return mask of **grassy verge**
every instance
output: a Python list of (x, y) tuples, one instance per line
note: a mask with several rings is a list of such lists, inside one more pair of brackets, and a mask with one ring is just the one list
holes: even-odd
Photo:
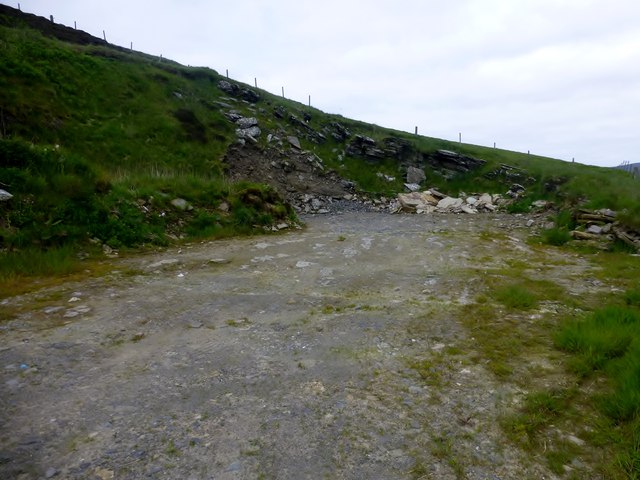
[[(580, 385), (599, 378), (606, 387), (594, 392), (586, 392), (586, 398), (607, 420), (599, 428), (598, 434), (609, 438), (615, 454), (605, 468), (612, 477), (636, 479), (640, 477), (640, 309), (633, 305), (611, 305), (592, 312), (584, 318), (567, 322), (555, 337), (556, 347), (572, 354), (567, 366), (577, 377)], [(625, 294), (626, 299), (634, 299), (637, 294), (637, 290)]]
[(640, 479), (640, 282), (640, 259), (621, 252), (601, 252), (584, 255), (593, 266), (580, 274), (596, 285), (611, 285), (613, 292), (603, 289), (601, 294), (567, 296), (563, 289), (548, 281), (528, 278), (528, 272), (539, 271), (545, 256), (531, 260), (527, 268), (518, 261), (507, 262), (508, 267), (484, 272), (482, 280), (489, 293), (479, 295), (474, 304), (463, 307), (463, 318), (478, 351), (476, 361), (484, 363), (499, 379), (518, 385), (525, 393), (512, 412), (503, 417), (502, 426), (510, 439), (534, 456), (544, 458), (552, 472), (564, 478), (584, 478), (584, 473), (590, 471), (609, 479)]

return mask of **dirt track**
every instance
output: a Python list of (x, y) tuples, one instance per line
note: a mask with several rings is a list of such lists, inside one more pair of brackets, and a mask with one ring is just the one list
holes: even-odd
[[(374, 214), (348, 214), (307, 218), (307, 230), (278, 235), (186, 246), (157, 255), (117, 260), (120, 273), (4, 302), (6, 307), (30, 301), (37, 306), (2, 327), (0, 352), (1, 404), (0, 478), (308, 479), (329, 478), (361, 479), (454, 478), (485, 479), (554, 478), (544, 468), (510, 445), (496, 422), (518, 393), (515, 387), (501, 383), (457, 347), (473, 345), (456, 313), (484, 287), (469, 274), (473, 268), (527, 255), (525, 219), (511, 216), (414, 216)], [(434, 378), (421, 377), (410, 364), (433, 360)]]

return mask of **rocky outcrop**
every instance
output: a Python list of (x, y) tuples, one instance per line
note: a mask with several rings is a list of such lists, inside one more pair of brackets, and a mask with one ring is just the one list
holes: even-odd
[(347, 146), (345, 150), (346, 154), (350, 156), (362, 158), (370, 160), (380, 160), (385, 158), (385, 151), (378, 147), (375, 140), (366, 136), (357, 134), (351, 142)]
[(339, 142), (344, 142), (351, 136), (351, 132), (345, 127), (341, 124), (337, 122), (331, 122), (327, 130), (332, 137)]
[(253, 117), (241, 117), (235, 121), (238, 128), (236, 130), (236, 134), (239, 140), (249, 140), (255, 143), (257, 139), (261, 134), (261, 130), (258, 126), (258, 120)]
[(424, 154), (423, 158), (426, 163), (446, 178), (451, 178), (460, 173), (467, 173), (483, 166), (487, 161), (466, 155), (447, 150), (437, 150), (435, 153)]
[(506, 184), (515, 183), (528, 185), (535, 183), (536, 179), (528, 174), (524, 169), (506, 164), (500, 164), (497, 168), (483, 175), (488, 179), (501, 181)]
[(218, 88), (229, 95), (233, 97), (239, 98), (246, 101), (250, 103), (257, 103), (260, 99), (259, 94), (254, 90), (247, 87), (242, 87), (234, 83), (224, 80), (218, 81)]

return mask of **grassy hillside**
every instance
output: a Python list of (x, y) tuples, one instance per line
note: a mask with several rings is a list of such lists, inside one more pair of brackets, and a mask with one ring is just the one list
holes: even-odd
[[(0, 248), (4, 249), (3, 263), (20, 252), (53, 249), (85, 243), (91, 238), (112, 248), (167, 243), (179, 237), (215, 237), (244, 233), (296, 216), (270, 187), (244, 183), (234, 184), (226, 180), (224, 158), (229, 146), (236, 142), (236, 126), (225, 116), (231, 109), (243, 116), (257, 118), (262, 132), (257, 144), (262, 150), (284, 148), (267, 142), (267, 135), (298, 135), (304, 149), (315, 152), (327, 166), (371, 195), (390, 195), (402, 190), (407, 165), (412, 163), (424, 168), (428, 183), (448, 193), (485, 191), (504, 192), (513, 178), (498, 174), (503, 163), (522, 169), (521, 177), (526, 179), (527, 192), (522, 208), (535, 199), (544, 198), (571, 204), (627, 210), (627, 220), (640, 224), (640, 194), (637, 181), (624, 171), (584, 166), (541, 157), (417, 136), (332, 115), (236, 82), (231, 83), (258, 95), (250, 101), (221, 90), (219, 83), (224, 78), (211, 69), (185, 67), (170, 61), (108, 45), (99, 39), (18, 12), (5, 6), (0, 11), (0, 187), (15, 195), (10, 201), (0, 202)], [(480, 169), (448, 176), (419, 160), (442, 148), (487, 161)], [(350, 154), (348, 147), (357, 135), (369, 137), (380, 146), (389, 138), (404, 142), (405, 157), (384, 156), (376, 158)], [(171, 203), (176, 199), (187, 200), (181, 209)], [(396, 178), (386, 181), (379, 173)], [(37, 24), (41, 31), (28, 26)]]

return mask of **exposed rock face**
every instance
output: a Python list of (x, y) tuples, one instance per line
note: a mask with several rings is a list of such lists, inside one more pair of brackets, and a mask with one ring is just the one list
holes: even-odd
[(304, 121), (294, 114), (289, 114), (288, 119), (289, 123), (295, 126), (300, 127), (306, 130), (308, 130), (312, 128)]
[(292, 146), (298, 150), (301, 150), (302, 148), (299, 139), (295, 136), (289, 136), (288, 135), (287, 140), (291, 146)]
[(235, 96), (239, 90), (239, 89), (238, 85), (232, 83), (225, 80), (220, 80), (218, 84), (219, 89), (230, 95), (231, 95)]
[(486, 161), (469, 156), (446, 150), (439, 150), (433, 153), (424, 155), (424, 160), (433, 168), (441, 173), (444, 177), (452, 177), (458, 173), (465, 173), (483, 166), (486, 162)]
[(287, 113), (285, 108), (283, 106), (279, 105), (273, 109), (274, 116), (279, 119), (281, 119), (285, 118), (286, 113)]
[(385, 158), (385, 152), (377, 146), (376, 141), (372, 138), (361, 135), (356, 135), (352, 141), (346, 146), (346, 153), (351, 156), (363, 158), (371, 160), (380, 160)]
[(401, 163), (412, 162), (418, 162), (416, 157), (417, 151), (411, 143), (407, 140), (396, 137), (389, 137), (382, 140), (384, 150), (386, 155), (397, 160)]
[(238, 139), (243, 140), (247, 139), (256, 142), (258, 137), (261, 135), (261, 130), (258, 126), (258, 120), (253, 117), (242, 117), (235, 121), (237, 126), (236, 133)]
[(351, 135), (351, 132), (344, 126), (337, 122), (332, 122), (330, 125), (330, 133), (337, 141), (342, 142), (346, 141)]
[(485, 174), (486, 178), (497, 180), (501, 180), (505, 183), (511, 183), (530, 184), (535, 182), (535, 178), (531, 177), (526, 171), (518, 167), (505, 164), (500, 164), (499, 167), (492, 171)]
[[(483, 166), (486, 162), (481, 159), (445, 150), (439, 150), (435, 152), (425, 153), (419, 151), (407, 140), (396, 137), (388, 137), (379, 142), (369, 137), (357, 134), (348, 144), (345, 151), (347, 155), (366, 159), (372, 161), (376, 161), (387, 158), (395, 159), (401, 165), (408, 169), (412, 167), (422, 171), (427, 165), (445, 178), (451, 178), (460, 173), (465, 173)], [(425, 179), (411, 182), (408, 178), (407, 183), (419, 183)], [(336, 139), (340, 137), (333, 135)]]
[(238, 97), (248, 102), (253, 103), (257, 103), (260, 98), (259, 94), (253, 90), (247, 87), (242, 87), (242, 88), (238, 85), (225, 80), (218, 81), (218, 87), (223, 91), (229, 95), (234, 97)]
[(240, 95), (242, 99), (251, 103), (256, 103), (259, 101), (260, 97), (258, 93), (251, 89), (248, 88), (244, 88), (240, 90)]
[(236, 129), (236, 134), (239, 139), (248, 139), (252, 141), (256, 141), (261, 134), (261, 129), (257, 126), (253, 126), (245, 129)]
[(247, 129), (258, 125), (258, 120), (254, 117), (240, 117), (236, 122), (236, 123), (240, 129)]

